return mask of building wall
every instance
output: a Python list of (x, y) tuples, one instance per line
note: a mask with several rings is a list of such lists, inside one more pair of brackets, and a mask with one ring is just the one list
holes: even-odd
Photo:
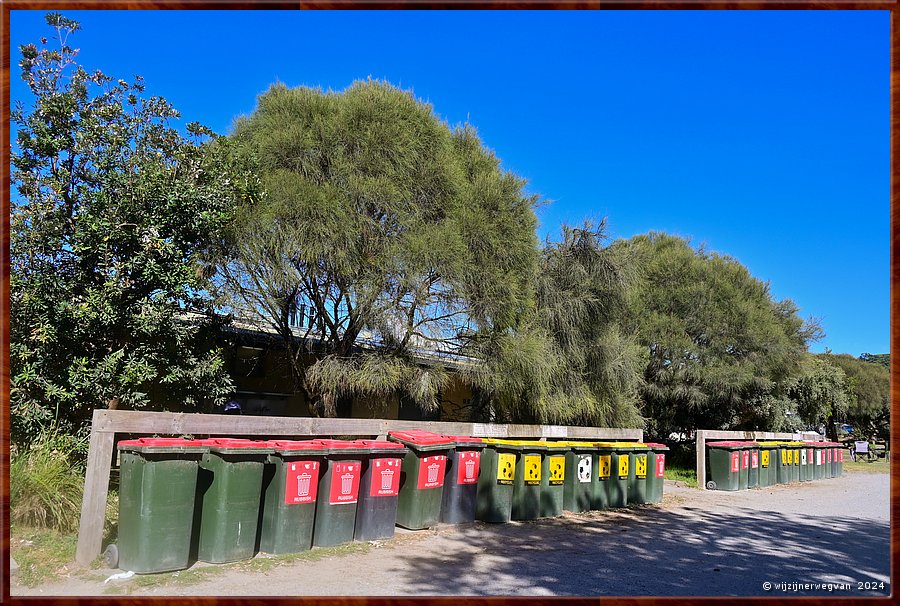
[[(280, 351), (243, 346), (236, 346), (228, 351), (226, 356), (231, 374), (237, 390), (236, 396), (246, 414), (258, 414), (278, 416), (312, 416), (304, 392), (294, 393), (288, 362)], [(441, 404), (440, 421), (469, 421), (468, 403), (471, 396), (471, 388), (455, 373), (451, 372), (448, 384), (441, 394)], [(354, 418), (375, 418), (398, 419), (400, 411), (400, 394), (393, 394), (388, 397), (358, 397), (353, 399), (350, 416)]]

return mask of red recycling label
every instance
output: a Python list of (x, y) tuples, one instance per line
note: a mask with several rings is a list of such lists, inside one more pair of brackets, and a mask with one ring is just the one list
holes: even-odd
[(360, 462), (335, 462), (332, 468), (330, 495), (330, 504), (351, 504), (357, 502), (361, 467)]
[(750, 451), (749, 450), (745, 450), (743, 451), (742, 452), (742, 468), (745, 469), (749, 468)]
[(397, 458), (382, 458), (380, 459), (373, 459), (371, 467), (371, 483), (369, 496), (376, 497), (397, 496), (399, 492), (400, 475), (402, 459)]
[(751, 467), (755, 469), (756, 468), (758, 468), (759, 462), (759, 453), (757, 450), (753, 450), (752, 452), (751, 450)]
[(316, 501), (319, 469), (319, 461), (293, 461), (285, 464), (287, 468), (285, 490), (285, 505), (311, 503)]
[(827, 452), (827, 462), (830, 463), (832, 462), (832, 449), (828, 449)]
[(731, 458), (731, 473), (735, 473), (739, 472), (739, 452), (733, 452)]
[(478, 480), (480, 465), (480, 459), (481, 451), (459, 451), (457, 454), (457, 484), (461, 485), (476, 484)]
[(814, 450), (812, 449), (808, 449), (808, 458), (807, 460), (809, 465), (814, 465)]
[(417, 485), (418, 489), (426, 489), (435, 488), (443, 486), (445, 473), (446, 461), (446, 455), (437, 455), (435, 456), (425, 457), (420, 460), (420, 464)]
[(661, 453), (656, 455), (656, 478), (664, 478), (665, 460), (665, 455)]
[(839, 455), (839, 462), (843, 462), (844, 460), (844, 453), (843, 449), (842, 449), (838, 451)]

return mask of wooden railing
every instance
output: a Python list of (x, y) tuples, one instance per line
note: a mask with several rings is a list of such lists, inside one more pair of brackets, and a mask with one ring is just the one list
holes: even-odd
[(411, 421), (376, 419), (352, 419), (246, 416), (104, 410), (94, 410), (76, 554), (76, 561), (84, 566), (90, 564), (101, 551), (107, 498), (116, 434), (223, 436), (231, 435), (269, 437), (352, 436), (386, 437), (389, 430), (422, 429), (444, 434), (505, 438), (606, 439), (643, 440), (643, 431), (638, 429), (604, 428), (544, 425), (492, 424), (457, 422)]
[(812, 440), (817, 441), (821, 439), (820, 435), (814, 432), (779, 433), (775, 432), (749, 431), (701, 430), (695, 430), (696, 448), (696, 467), (698, 487), (702, 490), (706, 489), (706, 439), (727, 440), (745, 440), (749, 441), (762, 440), (784, 440), (788, 441), (803, 440)]

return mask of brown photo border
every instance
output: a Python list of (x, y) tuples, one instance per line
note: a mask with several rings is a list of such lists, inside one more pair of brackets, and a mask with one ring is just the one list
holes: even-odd
[[(892, 598), (842, 597), (548, 597), (412, 597), (287, 597), (265, 598), (181, 597), (151, 598), (136, 596), (34, 598), (10, 597), (9, 563), (10, 553), (9, 522), (9, 309), (10, 149), (9, 145), (11, 56), (9, 14), (11, 10), (233, 10), (254, 10), (453, 9), (512, 10), (518, 9), (649, 10), (889, 10), (890, 14), (890, 301), (891, 452), (900, 450), (900, 433), (898, 429), (898, 399), (900, 388), (896, 355), (900, 353), (900, 332), (895, 325), (894, 314), (900, 303), (900, 292), (895, 287), (900, 281), (897, 253), (900, 239), (900, 89), (900, 0), (826, 1), (822, 0), (646, 1), (618, 0), (566, 1), (532, 0), (443, 0), (315, 0), (299, 2), (276, 0), (136, 0), (0, 0), (0, 27), (2, 62), (2, 122), (0, 126), (1, 189), (0, 214), (3, 220), (0, 247), (0, 433), (2, 448), (0, 455), (2, 550), (0, 577), (3, 602), (35, 604), (78, 604), (83, 602), (128, 606), (142, 603), (200, 605), (312, 604), (326, 606), (424, 604), (456, 604), (498, 606), (533, 603), (601, 604), (615, 606), (651, 606), (667, 604), (730, 605), (735, 603), (769, 605), (787, 603), (856, 605), (863, 604), (893, 603)], [(891, 458), (891, 481), (890, 574), (894, 581), (900, 540), (894, 520), (900, 519), (899, 485), (900, 461)]]

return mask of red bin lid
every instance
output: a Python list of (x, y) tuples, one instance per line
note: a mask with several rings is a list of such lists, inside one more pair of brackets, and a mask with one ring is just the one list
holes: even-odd
[(660, 443), (647, 443), (645, 442), (644, 444), (649, 447), (652, 448), (668, 448), (666, 444)]
[(395, 442), (379, 440), (357, 440), (353, 442), (365, 448), (376, 448), (401, 449), (405, 449), (402, 444)]
[(267, 446), (274, 449), (284, 451), (293, 451), (324, 450), (325, 448), (321, 443), (314, 440), (270, 440), (265, 442)]
[(479, 444), (483, 443), (483, 439), (479, 437), (469, 436), (444, 435), (444, 437), (449, 439), (458, 444)]
[(452, 446), (453, 440), (451, 437), (423, 430), (407, 430), (405, 431), (390, 431), (389, 436), (413, 445), (422, 446), (430, 446), (443, 445)]
[(202, 440), (192, 440), (181, 438), (138, 438), (140, 439), (124, 440), (118, 442), (118, 447), (139, 447), (143, 448), (164, 447), (196, 447), (205, 446)]

